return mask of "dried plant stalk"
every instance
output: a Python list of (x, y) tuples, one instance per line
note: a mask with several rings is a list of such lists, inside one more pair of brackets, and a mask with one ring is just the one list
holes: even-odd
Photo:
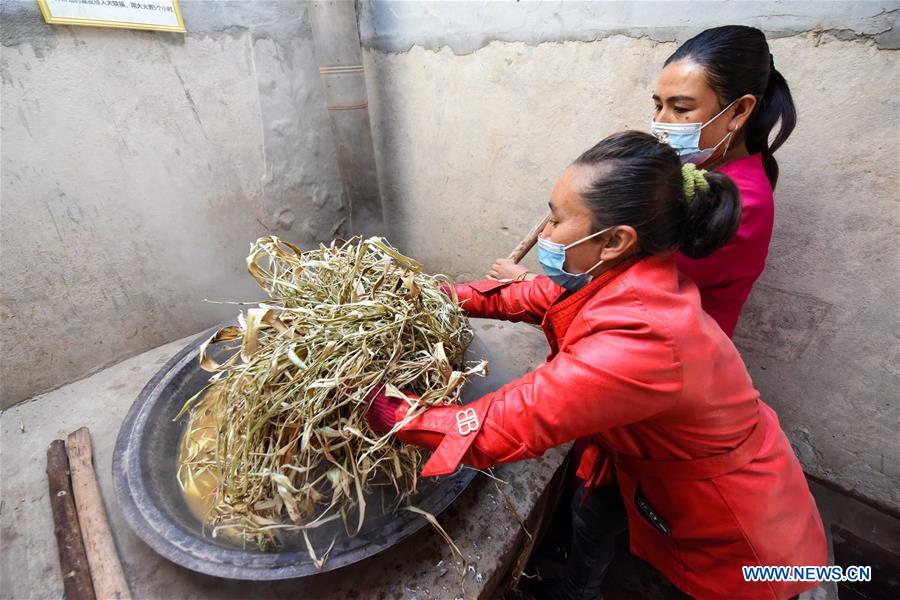
[[(398, 252), (381, 238), (343, 240), (306, 252), (276, 237), (264, 237), (253, 244), (246, 262), (250, 273), (271, 299), (239, 315), (239, 325), (219, 329), (200, 349), (200, 366), (214, 373), (209, 386), (186, 402), (178, 418), (189, 411), (191, 417), (183, 443), (178, 475), (183, 490), (194, 490), (198, 477), (215, 477), (215, 491), (207, 519), (214, 536), (222, 531), (264, 549), (278, 545), (283, 532), (301, 532), (314, 561), (321, 566), (328, 553), (317, 557), (307, 531), (340, 518), (348, 535), (360, 532), (365, 521), (365, 495), (378, 485), (394, 487), (397, 507), (408, 505), (417, 488), (417, 475), (423, 458), (417, 449), (372, 431), (365, 420), (368, 394), (381, 387), (412, 405), (408, 420), (432, 405), (458, 402), (462, 385), (470, 375), (484, 372), (484, 362), (466, 368), (463, 355), (474, 334), (462, 310), (439, 289), (447, 277), (423, 273), (419, 264)], [(210, 356), (210, 346), (224, 342), (233, 353), (220, 364)], [(418, 400), (406, 396), (401, 390), (418, 395)]]

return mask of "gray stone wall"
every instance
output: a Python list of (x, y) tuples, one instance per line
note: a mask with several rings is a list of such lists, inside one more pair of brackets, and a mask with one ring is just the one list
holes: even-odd
[(181, 1), (188, 34), (45, 25), (36, 3), (4, 0), (2, 4), (2, 244), (2, 407), (84, 376), (100, 368), (233, 316), (239, 307), (203, 302), (209, 300), (255, 300), (263, 296), (243, 266), (251, 241), (270, 233), (307, 245), (331, 238), (346, 216), (305, 3), (273, 1), (235, 2)]

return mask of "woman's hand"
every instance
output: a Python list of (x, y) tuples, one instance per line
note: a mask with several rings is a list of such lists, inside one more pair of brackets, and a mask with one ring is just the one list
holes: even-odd
[(509, 279), (518, 280), (530, 280), (534, 279), (535, 275), (531, 273), (524, 267), (506, 258), (500, 258), (495, 261), (491, 267), (487, 275), (489, 278), (497, 280)]
[[(393, 428), (396, 423), (396, 410), (404, 403), (402, 399), (387, 396), (385, 392), (385, 388), (381, 387), (369, 393), (367, 400), (369, 407), (366, 413), (366, 418), (369, 425), (372, 430), (379, 434), (386, 434)], [(417, 398), (417, 396), (410, 394), (406, 394), (411, 398)]]

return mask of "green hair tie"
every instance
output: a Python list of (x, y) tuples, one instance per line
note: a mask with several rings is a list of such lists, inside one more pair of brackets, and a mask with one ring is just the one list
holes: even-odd
[(708, 171), (699, 169), (692, 163), (687, 163), (682, 165), (683, 187), (685, 197), (688, 202), (692, 201), (695, 195), (696, 189), (700, 189), (707, 192), (710, 188), (709, 184), (705, 176)]

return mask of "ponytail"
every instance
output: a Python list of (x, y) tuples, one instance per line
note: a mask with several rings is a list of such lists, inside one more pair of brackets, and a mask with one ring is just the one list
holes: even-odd
[[(788, 138), (796, 125), (797, 115), (788, 84), (784, 78), (774, 67), (774, 61), (770, 61), (770, 68), (767, 86), (764, 95), (746, 123), (745, 130), (745, 137), (748, 153), (761, 153), (766, 174), (773, 188), (777, 183), (779, 168), (773, 154)], [(772, 131), (780, 120), (778, 132), (770, 145), (769, 140)]]
[[(704, 258), (728, 243), (736, 233), (740, 222), (741, 212), (740, 194), (734, 182), (725, 173), (698, 171), (697, 174), (705, 179), (706, 186), (695, 186), (691, 189), (687, 189), (683, 200), (686, 204), (685, 218), (678, 244), (679, 251), (686, 256), (693, 258)], [(693, 191), (692, 197), (688, 197), (687, 193)], [(687, 164), (682, 168), (688, 168)]]

